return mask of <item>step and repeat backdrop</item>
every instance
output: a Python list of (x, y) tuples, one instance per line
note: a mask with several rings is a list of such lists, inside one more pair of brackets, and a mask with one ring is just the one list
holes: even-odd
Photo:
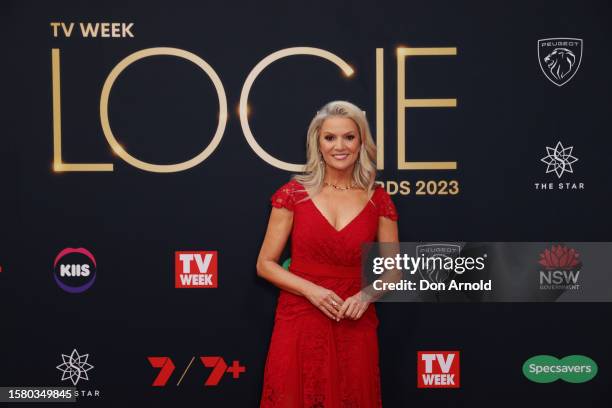
[[(76, 400), (76, 404), (105, 406), (258, 407), (278, 290), (256, 275), (255, 263), (270, 213), (270, 196), (303, 167), (307, 126), (321, 106), (332, 100), (349, 100), (364, 109), (377, 145), (378, 181), (392, 197), (399, 214), (400, 241), (415, 243), (408, 251), (415, 256), (440, 253), (451, 260), (467, 242), (507, 243), (507, 252), (492, 244), (488, 253), (498, 261), (487, 269), (495, 288), (485, 296), (487, 280), (456, 289), (465, 297), (437, 293), (452, 272), (420, 268), (430, 294), (417, 300), (378, 303), (382, 399), (384, 407), (429, 406), (515, 406), (519, 404), (609, 407), (612, 360), (610, 324), (612, 313), (608, 240), (612, 242), (610, 156), (611, 8), (609, 1), (478, 2), (314, 1), (305, 2), (9, 1), (1, 5), (4, 85), (1, 175), (0, 274), (1, 336), (0, 402)], [(482, 253), (472, 244), (476, 265)]]

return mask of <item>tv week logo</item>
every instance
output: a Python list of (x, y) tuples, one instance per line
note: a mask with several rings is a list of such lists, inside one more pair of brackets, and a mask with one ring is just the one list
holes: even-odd
[(460, 388), (460, 364), (459, 351), (419, 351), (417, 357), (417, 388)]
[(217, 259), (217, 251), (175, 251), (175, 288), (217, 288), (218, 282)]

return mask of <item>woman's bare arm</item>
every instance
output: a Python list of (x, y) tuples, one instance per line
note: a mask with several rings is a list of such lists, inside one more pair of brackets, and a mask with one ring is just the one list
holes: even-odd
[(263, 243), (258, 257), (256, 266), (258, 276), (262, 277), (278, 287), (297, 295), (303, 296), (314, 284), (307, 280), (293, 274), (287, 271), (278, 264), (279, 258), (288, 240), (293, 224), (293, 212), (283, 208), (272, 208), (271, 214)]
[(272, 208), (266, 234), (257, 261), (256, 267), (258, 276), (262, 277), (278, 287), (294, 294), (305, 297), (325, 314), (334, 320), (338, 320), (337, 313), (344, 301), (332, 291), (317, 285), (284, 269), (278, 262), (281, 254), (288, 240), (293, 224), (293, 212), (284, 208)]

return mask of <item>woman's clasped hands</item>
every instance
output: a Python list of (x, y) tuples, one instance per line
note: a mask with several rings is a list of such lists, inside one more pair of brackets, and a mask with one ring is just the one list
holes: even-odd
[(338, 321), (345, 318), (353, 320), (357, 320), (363, 316), (367, 309), (370, 303), (368, 296), (364, 293), (360, 291), (344, 300), (333, 291), (318, 285), (314, 285), (304, 296), (317, 308), (328, 317), (333, 320)]

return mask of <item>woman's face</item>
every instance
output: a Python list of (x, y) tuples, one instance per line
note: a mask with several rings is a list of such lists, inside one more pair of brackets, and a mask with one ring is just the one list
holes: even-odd
[(343, 117), (331, 117), (324, 120), (319, 133), (319, 148), (322, 154), (323, 159), (328, 166), (338, 170), (351, 169), (357, 159), (361, 144), (358, 127), (355, 122), (351, 119)]

